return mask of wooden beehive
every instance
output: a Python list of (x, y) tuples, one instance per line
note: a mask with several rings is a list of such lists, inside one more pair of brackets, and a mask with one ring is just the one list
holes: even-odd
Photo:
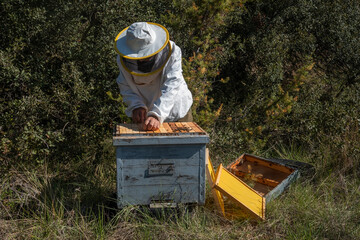
[[(299, 176), (299, 171), (274, 159), (266, 159), (248, 154), (242, 154), (237, 160), (232, 163), (225, 169), (221, 164), (214, 175), (212, 179), (214, 189), (216, 191), (217, 202), (224, 216), (228, 213), (231, 215), (224, 206), (223, 195), (237, 203), (244, 211), (254, 218), (265, 219), (265, 214), (266, 204), (283, 192), (287, 186)], [(208, 165), (209, 172), (213, 170), (211, 165)]]
[(196, 123), (190, 122), (178, 122), (174, 123), (163, 123), (157, 131), (143, 131), (141, 125), (137, 124), (120, 124), (116, 126), (113, 138), (113, 144), (116, 148), (117, 174), (117, 197), (118, 207), (121, 208), (127, 205), (148, 205), (154, 203), (193, 203), (204, 204), (205, 200), (205, 153), (206, 145), (209, 141), (208, 135)]

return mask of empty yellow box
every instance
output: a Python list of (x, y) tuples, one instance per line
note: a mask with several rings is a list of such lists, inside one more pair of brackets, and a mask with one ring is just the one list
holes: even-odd
[[(265, 219), (265, 212), (266, 204), (284, 191), (288, 185), (299, 176), (299, 171), (291, 167), (287, 166), (280, 161), (262, 158), (248, 154), (243, 154), (235, 161), (229, 165), (226, 170), (221, 163), (215, 174), (215, 179), (213, 182), (213, 187), (222, 194), (236, 203), (244, 212), (257, 219)], [(223, 211), (228, 212), (225, 205), (225, 210), (221, 209)]]

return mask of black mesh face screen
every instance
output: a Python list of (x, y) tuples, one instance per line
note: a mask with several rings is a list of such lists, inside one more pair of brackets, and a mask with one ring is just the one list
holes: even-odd
[(137, 70), (138, 66), (137, 68), (137, 61), (132, 60), (121, 57), (122, 59), (122, 60), (126, 66), (126, 67), (132, 71)]
[(123, 64), (131, 74), (135, 74), (136, 75), (137, 73), (142, 74), (147, 74), (153, 72), (154, 72), (165, 66), (166, 63), (170, 56), (171, 52), (170, 42), (165, 48), (158, 53), (150, 57), (143, 59), (139, 60), (133, 59), (129, 59), (124, 57), (120, 57), (121, 61)]
[(150, 60), (144, 61), (138, 60), (137, 63), (138, 67), (138, 71), (140, 71), (144, 73), (148, 73), (151, 72), (155, 62), (155, 56), (154, 56), (149, 59)]

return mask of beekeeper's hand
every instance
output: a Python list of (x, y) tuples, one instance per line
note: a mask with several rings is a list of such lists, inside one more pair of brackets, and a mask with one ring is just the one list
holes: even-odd
[(145, 120), (145, 124), (144, 128), (146, 128), (143, 130), (151, 130), (153, 131), (158, 129), (160, 125), (160, 124), (159, 120), (155, 117), (154, 116), (150, 116)]
[(133, 110), (132, 119), (135, 123), (144, 123), (144, 122), (146, 119), (147, 110), (141, 107), (139, 108), (137, 108)]

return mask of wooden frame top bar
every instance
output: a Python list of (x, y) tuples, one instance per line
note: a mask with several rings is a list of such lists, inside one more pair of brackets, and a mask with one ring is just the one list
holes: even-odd
[(209, 137), (207, 133), (200, 127), (196, 123), (192, 122), (167, 122), (160, 125), (159, 129), (155, 131), (151, 131), (141, 130), (143, 129), (141, 124), (129, 124), (125, 123), (116, 125), (114, 129), (113, 138), (113, 146), (125, 146), (148, 145), (158, 145), (181, 144), (205, 144), (209, 142)]
[(125, 123), (116, 125), (114, 133), (114, 137), (137, 136), (168, 136), (191, 135), (207, 135), (205, 131), (194, 122), (166, 122), (161, 124), (159, 129), (155, 131), (150, 131), (142, 130), (141, 124), (129, 124)]

